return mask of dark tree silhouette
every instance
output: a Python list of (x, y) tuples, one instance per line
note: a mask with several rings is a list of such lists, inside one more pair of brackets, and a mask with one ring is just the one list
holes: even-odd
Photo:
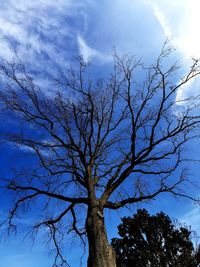
[(191, 230), (186, 227), (177, 227), (167, 215), (161, 212), (151, 216), (145, 209), (140, 210), (132, 217), (126, 217), (122, 218), (122, 222), (118, 227), (120, 238), (116, 238), (112, 239), (112, 243), (117, 255), (117, 265), (127, 267), (168, 267), (166, 266), (173, 267), (195, 267), (200, 266), (199, 253), (199, 249), (194, 249), (191, 239)]
[[(27, 162), (27, 168), (16, 172), (12, 178), (4, 178), (2, 187), (13, 193), (16, 197), (7, 219), (9, 230), (14, 229), (18, 222), (16, 219), (19, 214), (23, 215), (30, 209), (35, 218), (34, 230), (45, 229), (49, 230), (49, 236), (55, 247), (56, 256), (54, 266), (65, 262), (61, 247), (61, 242), (70, 231), (74, 231), (83, 241), (86, 233), (89, 247), (88, 267), (116, 267), (115, 254), (108, 242), (104, 222), (104, 209), (115, 210), (130, 204), (151, 200), (162, 193), (168, 192), (176, 196), (182, 196), (192, 199), (194, 198), (181, 190), (181, 184), (187, 182), (187, 173), (183, 166), (183, 150), (185, 146), (196, 134), (195, 130), (199, 127), (200, 118), (197, 114), (199, 96), (193, 96), (182, 99), (177, 99), (177, 92), (189, 82), (200, 74), (199, 60), (193, 59), (188, 71), (184, 76), (179, 76), (179, 67), (175, 64), (169, 64), (171, 54), (174, 50), (165, 44), (155, 64), (146, 69), (141, 61), (131, 57), (114, 55), (114, 67), (113, 72), (108, 79), (92, 81), (89, 77), (88, 65), (80, 58), (78, 67), (69, 70), (60, 74), (54, 85), (54, 93), (46, 95), (42, 89), (38, 88), (22, 63), (18, 61), (11, 63), (2, 61), (0, 65), (0, 72), (2, 79), (0, 98), (2, 108), (18, 122), (19, 127), (12, 127), (5, 135), (10, 144), (14, 143), (23, 148), (28, 148), (36, 157), (32, 163)], [(139, 76), (142, 70), (143, 81), (137, 80), (137, 72)], [(86, 214), (80, 218), (80, 208)], [(60, 89), (55, 92), (56, 85)], [(37, 208), (33, 207), (38, 202)], [(179, 104), (184, 103), (184, 107)]]

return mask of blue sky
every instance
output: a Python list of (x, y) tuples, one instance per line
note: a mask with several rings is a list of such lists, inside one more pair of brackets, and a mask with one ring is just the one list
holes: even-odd
[[(200, 22), (199, 12), (200, 8), (199, 0), (121, 0), (56, 0), (17, 0), (0, 0), (0, 56), (7, 60), (12, 60), (14, 47), (19, 56), (33, 74), (38, 85), (42, 85), (47, 94), (51, 89), (51, 77), (55, 77), (57, 69), (68, 66), (74, 55), (82, 54), (86, 61), (91, 61), (97, 70), (101, 70), (99, 74), (103, 76), (104, 72), (109, 69), (112, 59), (111, 55), (114, 47), (120, 52), (132, 54), (142, 57), (145, 62), (150, 63), (156, 58), (166, 37), (171, 38), (171, 43), (176, 46), (182, 64), (187, 65), (190, 57), (200, 57), (200, 38), (198, 34)], [(0, 245), (0, 266), (17, 267), (49, 267), (51, 261), (40, 239), (33, 247), (27, 239), (22, 243), (22, 235), (19, 235)], [(156, 212), (162, 210), (171, 216), (191, 226), (200, 233), (200, 210), (194, 204), (184, 200), (176, 200), (166, 195), (163, 195), (146, 207), (152, 212)], [(5, 144), (0, 147), (1, 168), (4, 173), (15, 164), (16, 159), (24, 161), (19, 157), (20, 151), (26, 151), (26, 147), (14, 147), (9, 144)], [(114, 226), (109, 228), (109, 237), (116, 235), (116, 227), (120, 221), (120, 217), (128, 213), (123, 209), (120, 214), (116, 213), (114, 217), (108, 215), (108, 224)], [(80, 249), (73, 242), (67, 249), (71, 248), (73, 253), (68, 253), (72, 267), (78, 265), (77, 256), (81, 254)], [(178, 92), (177, 98), (184, 94), (189, 94), (194, 91), (198, 92), (198, 81), (196, 81)], [(0, 216), (3, 217), (9, 199), (4, 198)], [(192, 173), (195, 180), (198, 180), (199, 168), (196, 164)], [(194, 143), (190, 150), (198, 156), (196, 148), (200, 148), (200, 143)]]

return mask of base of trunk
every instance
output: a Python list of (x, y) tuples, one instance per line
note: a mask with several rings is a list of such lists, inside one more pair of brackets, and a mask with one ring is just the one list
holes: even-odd
[(102, 250), (100, 248), (98, 252), (92, 255), (90, 254), (88, 259), (88, 263), (87, 266), (90, 267), (116, 267), (116, 264), (115, 253), (112, 248), (111, 246), (108, 246)]
[(116, 257), (115, 253), (113, 249), (109, 244), (107, 238), (102, 211), (97, 207), (94, 208), (88, 212), (88, 215), (86, 225), (87, 234), (88, 238), (89, 248), (88, 267), (116, 267)]

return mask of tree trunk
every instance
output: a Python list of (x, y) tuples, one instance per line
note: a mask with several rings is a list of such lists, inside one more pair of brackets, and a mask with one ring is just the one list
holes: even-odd
[(88, 212), (86, 224), (86, 229), (88, 238), (89, 248), (88, 267), (116, 267), (116, 258), (115, 253), (111, 246), (109, 244), (107, 238), (104, 221), (103, 212), (98, 206), (96, 206), (92, 208), (88, 207)]

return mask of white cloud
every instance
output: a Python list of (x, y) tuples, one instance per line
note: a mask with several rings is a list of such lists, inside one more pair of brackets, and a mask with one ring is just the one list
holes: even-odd
[[(36, 152), (33, 147), (23, 144), (22, 144), (15, 142), (8, 142), (8, 143), (11, 147), (11, 148), (20, 150), (21, 151), (27, 153), (35, 154)], [(46, 149), (45, 151), (45, 149), (41, 149), (37, 148), (41, 154), (42, 155), (46, 157), (47, 157), (51, 155), (51, 151)], [(50, 144), (50, 142), (47, 143)]]
[(35, 153), (34, 149), (32, 147), (25, 145), (19, 144), (15, 144), (19, 150), (26, 152), (30, 152)]
[[(18, 56), (26, 66), (27, 71), (31, 74), (34, 79), (35, 84), (39, 85), (45, 93), (49, 92), (51, 94), (53, 89), (55, 91), (55, 82), (52, 87), (52, 82), (59, 68), (66, 69), (72, 54), (78, 54), (78, 48), (76, 36), (78, 32), (84, 28), (85, 20), (82, 14), (84, 8), (90, 0), (83, 1), (79, 0), (75, 1), (71, 0), (39, 0), (35, 1), (29, 0), (2, 0), (0, 8), (0, 58), (10, 61), (12, 61), (14, 56), (14, 50), (16, 50)], [(74, 21), (81, 21), (81, 25)]]
[[(200, 58), (200, 35), (198, 34), (199, 30), (200, 20), (199, 12), (200, 8), (200, 0), (183, 0), (171, 1), (165, 0), (161, 1), (155, 0), (145, 0), (145, 2), (149, 4), (153, 10), (154, 14), (161, 26), (163, 30), (165, 37), (173, 37), (172, 42), (177, 48), (178, 51), (182, 56), (181, 60), (187, 67), (188, 63), (188, 58), (192, 57), (196, 58)], [(177, 99), (183, 99), (195, 93), (200, 93), (196, 86), (196, 82), (192, 81), (178, 90)]]
[(77, 39), (79, 47), (79, 51), (81, 55), (82, 55), (84, 60), (87, 62), (94, 58), (100, 61), (105, 62), (109, 61), (113, 58), (109, 55), (107, 55), (103, 54), (96, 50), (92, 48), (87, 45), (85, 40), (79, 35), (78, 34)]
[(200, 18), (199, 14), (200, 6), (200, 2), (197, 0), (186, 0), (188, 1), (184, 1), (184, 10), (185, 8), (184, 16), (181, 21), (181, 25), (179, 27), (179, 31), (177, 32), (177, 36), (175, 36), (175, 41), (177, 45), (185, 55), (199, 58), (200, 56), (200, 37), (198, 33), (199, 32)]
[(49, 59), (60, 64), (65, 64), (66, 59), (67, 49), (71, 46), (70, 39), (73, 35), (73, 27), (66, 22), (66, 20), (79, 14), (80, 1), (62, 0), (55, 1), (49, 0), (39, 0), (35, 1), (27, 0), (26, 1), (22, 0), (14, 1), (16, 0), (8, 0), (6, 1), (2, 1), (0, 9), (0, 39), (4, 42), (0, 44), (0, 56), (1, 56), (7, 59), (11, 57), (13, 53), (13, 47), (17, 47), (18, 54), (23, 60), (23, 62), (30, 64), (36, 64), (36, 68), (47, 66), (50, 67), (47, 63)]
[(144, 1), (149, 4), (152, 8), (155, 15), (155, 16), (160, 24), (163, 30), (165, 36), (167, 37), (171, 37), (172, 35), (172, 34), (168, 20), (164, 13), (162, 12), (158, 5), (156, 5), (153, 1), (149, 0)]

